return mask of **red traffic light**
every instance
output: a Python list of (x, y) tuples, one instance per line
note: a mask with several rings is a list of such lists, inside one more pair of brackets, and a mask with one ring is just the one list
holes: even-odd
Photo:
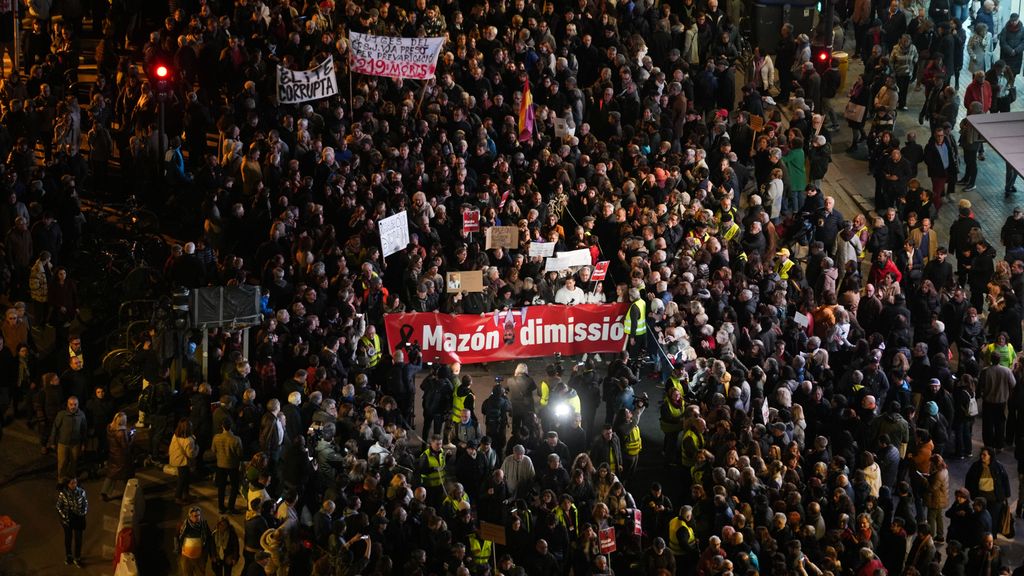
[[(823, 62), (827, 60), (829, 56), (827, 52), (823, 51), (818, 54), (818, 59)], [(158, 74), (160, 74), (159, 69), (158, 70)]]
[(155, 73), (157, 77), (162, 79), (168, 77), (169, 71), (167, 67), (163, 65), (158, 65), (155, 70)]

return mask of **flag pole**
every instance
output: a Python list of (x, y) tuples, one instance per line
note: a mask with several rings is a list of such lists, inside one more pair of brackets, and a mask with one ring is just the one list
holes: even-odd
[(428, 86), (434, 83), (434, 78), (422, 82), (421, 95), (417, 104), (415, 112), (416, 117), (419, 118), (420, 117), (421, 107), (423, 103)]

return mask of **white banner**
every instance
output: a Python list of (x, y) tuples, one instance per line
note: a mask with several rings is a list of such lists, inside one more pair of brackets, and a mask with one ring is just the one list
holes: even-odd
[(407, 217), (407, 213), (404, 211), (392, 216), (381, 219), (378, 223), (378, 227), (381, 239), (383, 257), (385, 258), (407, 247), (410, 241), (410, 237)]
[(550, 257), (554, 255), (555, 242), (531, 242), (529, 248), (529, 257)]
[(444, 37), (432, 38), (412, 38), (379, 36), (350, 32), (351, 71), (363, 74), (396, 78), (427, 79), (434, 78), (438, 58), (445, 41)]
[(314, 69), (303, 71), (294, 71), (278, 66), (277, 71), (277, 89), (278, 103), (283, 104), (297, 103), (331, 97), (338, 93), (338, 84), (334, 69), (333, 57), (329, 56), (326, 60)]

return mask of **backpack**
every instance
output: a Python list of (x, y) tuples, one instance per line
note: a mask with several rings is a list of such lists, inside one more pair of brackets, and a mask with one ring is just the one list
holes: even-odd
[(979, 409), (978, 405), (977, 400), (974, 394), (969, 391), (967, 391), (969, 398), (967, 410), (967, 414), (971, 417), (975, 417), (979, 415)]

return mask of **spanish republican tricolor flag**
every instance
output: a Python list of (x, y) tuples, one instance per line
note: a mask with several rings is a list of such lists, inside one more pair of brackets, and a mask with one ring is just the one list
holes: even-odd
[(519, 113), (519, 141), (527, 141), (531, 139), (534, 131), (534, 108), (532, 94), (530, 90), (529, 79), (524, 80), (524, 88)]

